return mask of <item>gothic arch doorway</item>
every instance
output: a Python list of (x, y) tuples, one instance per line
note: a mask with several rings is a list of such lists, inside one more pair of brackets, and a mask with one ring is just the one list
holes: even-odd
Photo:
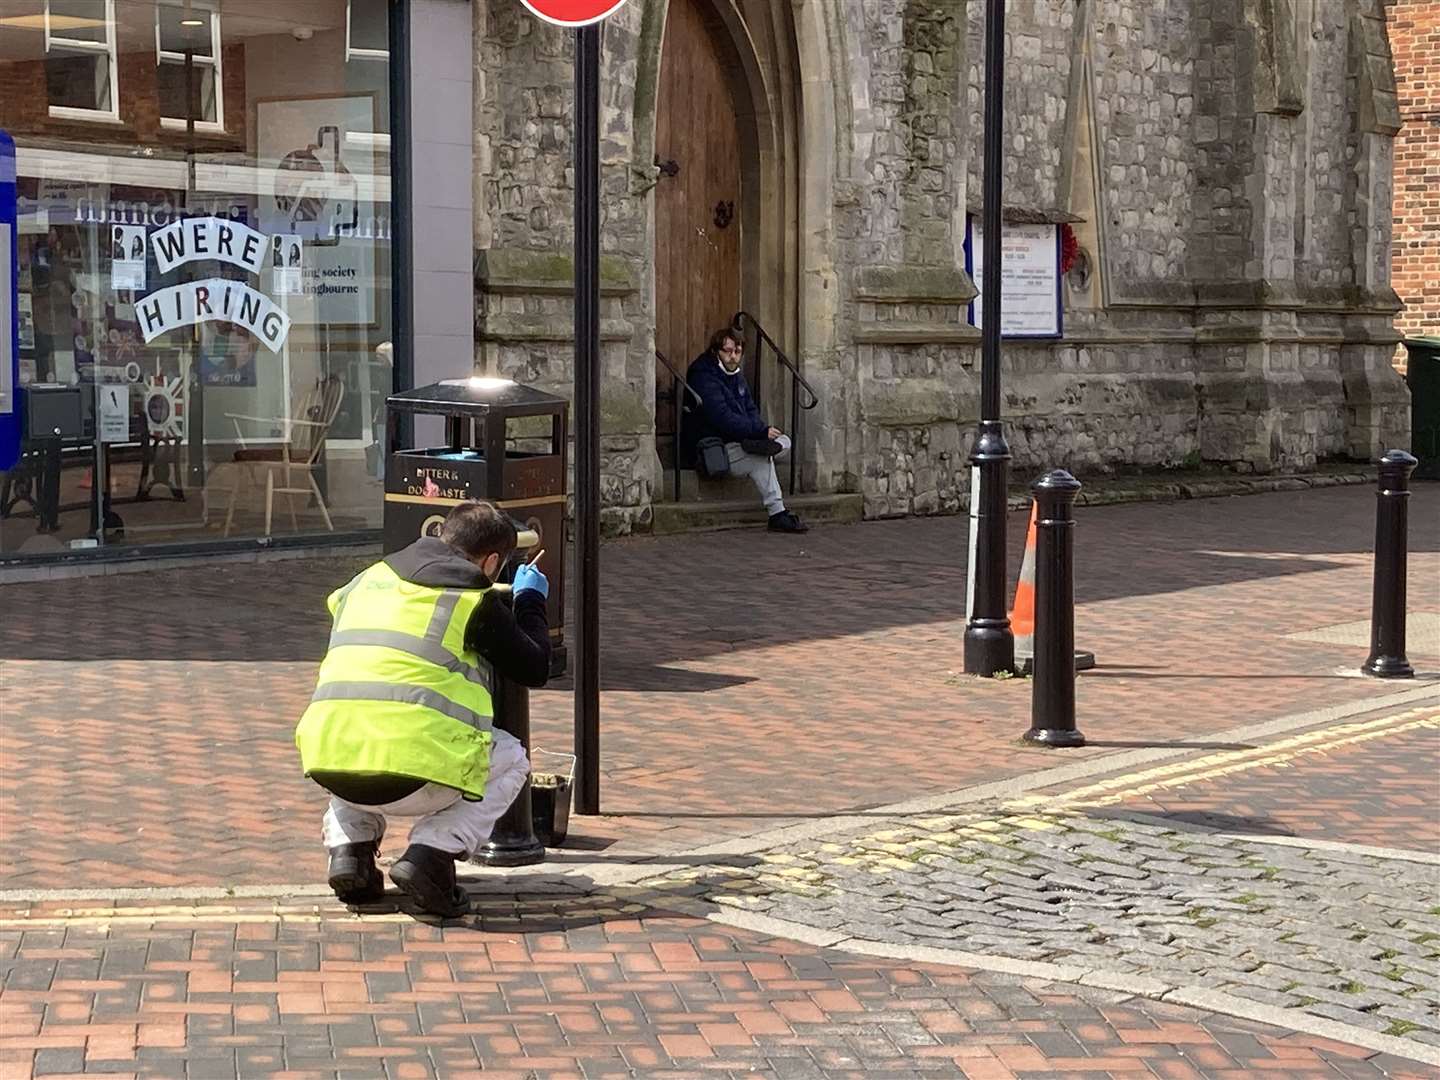
[[(668, 0), (656, 99), (655, 156), (661, 168), (655, 195), (655, 275), (656, 347), (680, 373), (706, 345), (708, 336), (741, 309), (747, 206), (753, 195), (745, 181), (744, 157), (755, 141), (753, 131), (743, 130), (754, 113), (734, 56), (735, 51), (708, 0)], [(674, 417), (671, 372), (656, 363), (656, 447), (666, 468), (674, 467)]]

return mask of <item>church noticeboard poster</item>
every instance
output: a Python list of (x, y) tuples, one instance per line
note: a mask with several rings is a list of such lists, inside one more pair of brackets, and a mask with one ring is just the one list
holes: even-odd
[[(1059, 226), (1052, 224), (1014, 224), (1002, 228), (1002, 336), (1008, 338), (1046, 338), (1061, 336), (1063, 328), (1060, 282), (1061, 243)], [(972, 215), (968, 220), (968, 233), (966, 243), (967, 268), (977, 289), (983, 290), (984, 260), (983, 231)], [(969, 320), (975, 327), (982, 327), (982, 295), (977, 295), (969, 308)]]

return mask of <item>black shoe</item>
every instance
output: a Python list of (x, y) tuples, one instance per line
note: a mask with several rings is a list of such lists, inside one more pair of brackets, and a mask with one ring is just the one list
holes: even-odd
[(373, 841), (341, 845), (329, 851), (328, 883), (339, 899), (349, 905), (375, 903), (384, 897), (384, 880), (376, 864), (377, 843)]
[(462, 916), (470, 910), (469, 896), (456, 883), (455, 860), (460, 857), (423, 844), (411, 844), (390, 870), (391, 880), (402, 890), (413, 898), (422, 911), (441, 917), (450, 918)]
[(768, 521), (768, 527), (769, 531), (792, 533), (804, 533), (809, 531), (809, 526), (803, 522), (792, 512), (787, 510), (771, 515)]

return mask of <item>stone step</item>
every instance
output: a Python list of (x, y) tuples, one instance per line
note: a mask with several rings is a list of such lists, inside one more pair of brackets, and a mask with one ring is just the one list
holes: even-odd
[[(686, 469), (680, 472), (680, 501), (692, 502), (737, 501), (754, 495), (756, 490), (752, 481), (745, 477), (729, 476), (719, 479), (702, 479), (695, 470)], [(663, 476), (663, 485), (657, 496), (659, 500), (670, 501), (674, 500), (674, 471), (666, 467)], [(782, 487), (788, 478), (788, 472), (781, 474)]]
[[(752, 486), (746, 499), (654, 503), (652, 531), (656, 535), (744, 528), (765, 527), (768, 517)], [(863, 517), (863, 496), (857, 493), (840, 494), (814, 494), (786, 497), (786, 505), (809, 524), (858, 523)]]

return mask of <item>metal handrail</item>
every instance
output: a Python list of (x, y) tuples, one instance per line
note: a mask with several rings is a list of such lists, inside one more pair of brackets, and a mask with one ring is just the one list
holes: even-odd
[[(756, 359), (756, 386), (752, 388), (758, 408), (763, 382), (762, 364), (764, 344), (769, 346), (777, 362), (790, 372), (790, 408), (791, 416), (790, 435), (792, 442), (790, 453), (790, 494), (797, 494), (797, 474), (799, 470), (802, 442), (800, 410), (813, 410), (819, 403), (818, 394), (752, 314), (741, 309), (731, 320), (732, 328), (743, 335), (747, 325), (754, 329), (759, 343)], [(799, 392), (802, 387), (810, 399), (808, 404), (802, 403)]]
[(670, 394), (674, 419), (675, 430), (673, 435), (672, 462), (674, 501), (680, 502), (681, 482), (680, 452), (683, 430), (683, 409), (681, 403), (680, 390), (681, 386), (693, 398), (697, 406), (703, 407), (703, 399), (659, 350), (655, 348), (654, 353), (656, 359), (666, 367), (673, 377)]

